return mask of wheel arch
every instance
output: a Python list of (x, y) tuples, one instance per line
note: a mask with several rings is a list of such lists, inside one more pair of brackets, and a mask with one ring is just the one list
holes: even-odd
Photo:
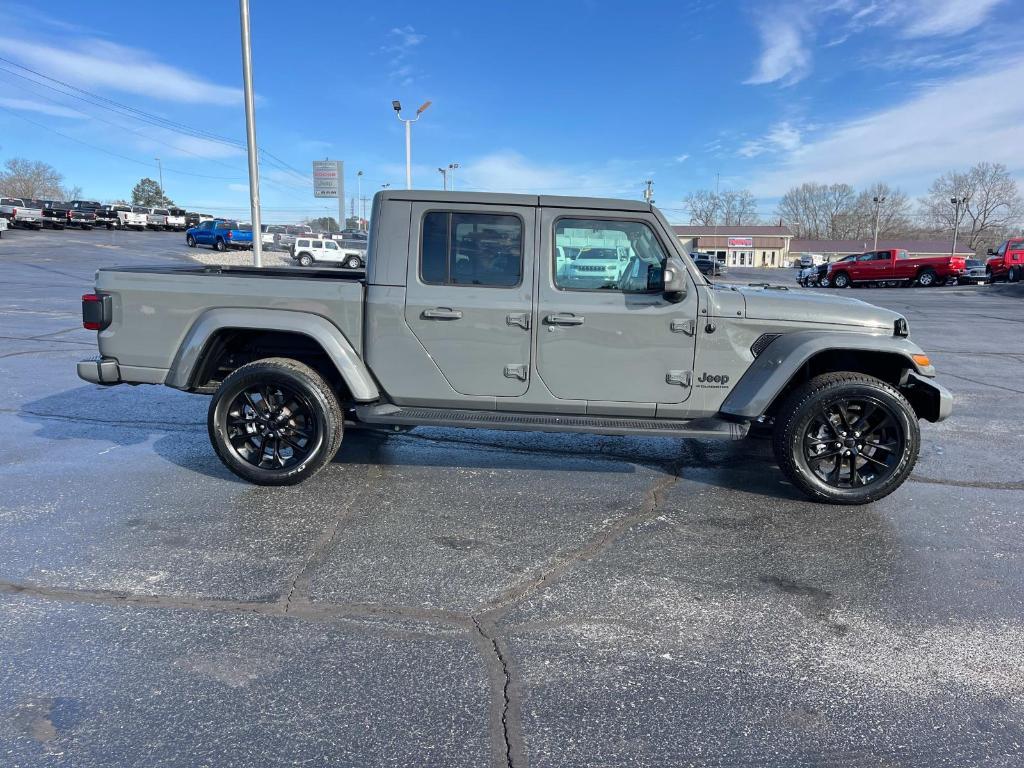
[(322, 316), (289, 310), (211, 309), (201, 315), (190, 328), (179, 348), (165, 381), (171, 387), (186, 390), (208, 390), (218, 382), (218, 375), (252, 361), (269, 357), (290, 357), (310, 365), (355, 401), (368, 402), (378, 399), (380, 394), (376, 382), (352, 345), (338, 327)]
[(772, 416), (774, 409), (799, 385), (823, 373), (846, 371), (868, 374), (899, 388), (911, 403), (919, 417), (931, 421), (943, 420), (949, 413), (948, 393), (929, 379), (935, 374), (933, 366), (921, 367), (911, 357), (923, 351), (914, 343), (903, 337), (843, 332), (825, 332), (801, 331), (783, 335), (770, 344), (746, 371), (722, 404), (720, 411), (724, 417), (742, 420), (751, 420)]

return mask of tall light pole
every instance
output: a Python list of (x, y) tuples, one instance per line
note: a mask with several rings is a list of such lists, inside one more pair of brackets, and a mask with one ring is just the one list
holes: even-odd
[(357, 223), (357, 229), (362, 230), (363, 212), (363, 208), (361, 188), (361, 180), (364, 174), (363, 170), (358, 170), (357, 175), (358, 198), (359, 204), (359, 219)]
[(448, 173), (450, 180), (450, 187), (453, 192), (455, 189), (455, 170), (460, 168), (460, 164), (456, 162), (448, 164)]
[(643, 194), (644, 200), (649, 204), (653, 204), (654, 200), (653, 197), (653, 180), (647, 180), (643, 183), (645, 183), (646, 187)]
[(970, 196), (966, 196), (950, 198), (950, 202), (954, 205), (954, 232), (950, 254), (952, 257), (955, 253), (958, 236), (960, 220), (960, 210), (961, 206), (966, 206)]
[(415, 118), (408, 119), (402, 118), (401, 113), (402, 108), (399, 100), (392, 100), (392, 106), (398, 119), (405, 124), (406, 167), (406, 189), (412, 189), (411, 137), (411, 124), (419, 120), (423, 113), (428, 109), (432, 102), (428, 100), (417, 109)]
[(162, 195), (166, 196), (164, 189), (164, 186), (162, 174), (162, 166), (161, 159), (157, 157), (158, 158), (154, 158), (158, 166), (158, 170), (159, 182)]
[(448, 168), (440, 167), (436, 170), (442, 175), (443, 179), (443, 190), (446, 191), (448, 190)]
[(874, 196), (873, 201), (875, 205), (874, 238), (873, 245), (873, 250), (877, 250), (878, 236), (880, 212), (880, 206), (885, 202), (886, 198), (883, 196)]
[(240, 0), (241, 37), (244, 95), (246, 122), (250, 200), (252, 223), (252, 242), (254, 266), (262, 267), (261, 219), (260, 209), (258, 154), (256, 138), (252, 73), (249, 0)]

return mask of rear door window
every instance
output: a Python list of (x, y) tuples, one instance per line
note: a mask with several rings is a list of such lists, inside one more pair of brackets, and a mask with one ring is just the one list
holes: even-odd
[(305, 248), (310, 247), (310, 241), (305, 239), (299, 239), (297, 242), (297, 247)]
[(518, 216), (507, 214), (463, 213), (436, 211), (424, 215), (422, 231), (420, 276), (424, 283), (438, 285), (470, 285), (507, 288), (519, 286), (522, 276), (523, 250), (523, 222)]

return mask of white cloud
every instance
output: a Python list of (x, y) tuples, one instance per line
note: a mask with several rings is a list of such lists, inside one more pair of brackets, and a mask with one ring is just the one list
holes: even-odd
[(934, 176), (951, 168), (962, 168), (983, 160), (1007, 164), (1011, 171), (1024, 172), (1024, 93), (1019, 84), (1024, 81), (1024, 57), (1010, 61), (1000, 69), (931, 84), (902, 103), (841, 124), (813, 141), (803, 142), (789, 150), (784, 158), (749, 180), (752, 193), (765, 198), (781, 195), (788, 187), (807, 181), (839, 181), (857, 185), (881, 180), (920, 192)]
[(759, 32), (762, 44), (762, 51), (754, 72), (744, 83), (749, 84), (766, 84), (779, 82), (786, 86), (797, 82), (805, 76), (810, 68), (811, 58), (809, 44), (804, 38), (806, 23), (802, 16), (795, 11), (791, 13), (779, 10), (763, 17), (759, 23)]
[(745, 142), (739, 149), (737, 153), (741, 156), (747, 158), (753, 158), (765, 153), (782, 151), (791, 152), (801, 146), (802, 140), (801, 132), (788, 122), (784, 121), (776, 125), (763, 137)]
[(113, 91), (137, 94), (158, 100), (235, 106), (241, 103), (241, 89), (218, 85), (174, 67), (157, 61), (147, 52), (98, 39), (84, 39), (73, 45), (56, 47), (9, 37), (0, 37), (0, 51), (27, 66), (44, 71), (54, 77), (96, 91)]
[(14, 98), (8, 98), (4, 97), (0, 99), (0, 106), (20, 111), (26, 111), (60, 117), (72, 118), (76, 118), (80, 119), (84, 117), (82, 113), (66, 107), (28, 99)]
[(674, 158), (674, 163), (684, 163), (690, 158), (689, 154), (684, 153), (679, 155)]
[(908, 37), (924, 37), (957, 35), (972, 29), (984, 22), (992, 10), (1005, 0), (920, 0), (907, 9), (903, 34)]
[(426, 39), (425, 35), (418, 33), (410, 24), (402, 27), (392, 28), (388, 34), (388, 41), (380, 49), (391, 56), (391, 77), (405, 86), (411, 85), (416, 79), (416, 72), (408, 60), (416, 48)]

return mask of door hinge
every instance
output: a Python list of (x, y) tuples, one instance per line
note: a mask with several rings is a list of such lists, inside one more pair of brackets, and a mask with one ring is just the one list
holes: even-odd
[(670, 324), (670, 331), (677, 333), (683, 333), (690, 336), (694, 335), (696, 326), (695, 322), (690, 319), (673, 319)]
[(666, 382), (669, 384), (675, 384), (684, 387), (690, 387), (691, 383), (691, 371), (670, 370), (666, 375)]
[(506, 320), (506, 324), (509, 326), (517, 326), (526, 330), (530, 330), (530, 315), (526, 312), (515, 312), (507, 315)]
[(527, 366), (524, 364), (509, 364), (504, 367), (504, 376), (508, 378), (514, 378), (522, 381), (526, 381), (528, 377), (527, 370)]

